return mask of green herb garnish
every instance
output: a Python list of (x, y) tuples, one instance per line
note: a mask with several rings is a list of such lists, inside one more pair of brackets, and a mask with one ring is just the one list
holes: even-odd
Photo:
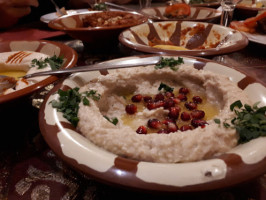
[(171, 87), (163, 83), (160, 83), (160, 85), (158, 89), (159, 91), (163, 89), (165, 92), (173, 92), (174, 88)]
[(42, 69), (48, 66), (48, 64), (50, 65), (52, 70), (56, 70), (60, 68), (63, 63), (63, 57), (58, 57), (55, 55), (49, 58), (48, 57), (44, 59), (42, 58), (38, 60), (37, 59), (33, 59), (31, 62), (31, 67), (39, 66), (38, 67), (38, 69)]
[(58, 109), (56, 110), (63, 113), (63, 117), (67, 119), (72, 125), (76, 127), (78, 123), (79, 120), (77, 116), (79, 108), (79, 104), (82, 100), (83, 105), (90, 106), (90, 102), (87, 97), (93, 98), (91, 99), (98, 101), (100, 98), (100, 94), (97, 94), (95, 90), (92, 90), (81, 93), (79, 93), (79, 88), (75, 87), (77, 88), (70, 89), (66, 91), (59, 89), (57, 93), (59, 94), (59, 98), (57, 102), (57, 100), (53, 100), (49, 103), (52, 103), (52, 107)]
[(105, 116), (103, 117), (105, 118), (110, 122), (115, 125), (117, 125), (118, 121), (118, 119), (116, 117), (111, 119), (109, 117)]
[(172, 71), (176, 71), (178, 70), (177, 65), (185, 64), (184, 63), (183, 59), (182, 57), (178, 57), (178, 59), (177, 60), (173, 58), (162, 58), (160, 63), (156, 65), (155, 64), (155, 69), (161, 69), (166, 67), (170, 67), (170, 69), (174, 70)]
[[(239, 134), (239, 138), (238, 143), (245, 143), (253, 139), (257, 138), (261, 136), (266, 136), (266, 106), (258, 108), (258, 104), (260, 103), (256, 103), (252, 106), (245, 104), (243, 105), (241, 101), (239, 100), (230, 105), (230, 110), (233, 111), (236, 115), (236, 117), (235, 117), (231, 120), (231, 124), (227, 123), (228, 122), (223, 122), (224, 127), (229, 128), (235, 128), (238, 134)], [(218, 119), (214, 119), (215, 123), (220, 124), (220, 120)]]
[(107, 5), (104, 3), (97, 3), (93, 5), (93, 10), (105, 10), (103, 11), (107, 10)]

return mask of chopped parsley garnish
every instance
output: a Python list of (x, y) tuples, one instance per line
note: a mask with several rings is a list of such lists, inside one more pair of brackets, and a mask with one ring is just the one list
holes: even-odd
[[(238, 143), (245, 143), (253, 139), (257, 138), (261, 136), (266, 136), (266, 106), (258, 108), (258, 104), (260, 103), (256, 103), (252, 106), (245, 104), (243, 105), (241, 101), (239, 100), (230, 105), (230, 110), (233, 111), (236, 115), (237, 116), (232, 119), (230, 124), (225, 121), (226, 122), (223, 122), (224, 127), (229, 128), (235, 128), (238, 134), (239, 134), (239, 138)], [(220, 124), (222, 122), (218, 119), (214, 119), (215, 123)]]
[(94, 90), (87, 91), (82, 93), (79, 93), (79, 88), (75, 87), (75, 88), (64, 91), (60, 89), (58, 90), (59, 98), (57, 102), (57, 100), (53, 100), (49, 103), (52, 103), (52, 107), (58, 109), (56, 110), (63, 113), (63, 117), (67, 119), (72, 125), (76, 127), (78, 123), (79, 120), (77, 116), (79, 108), (79, 104), (82, 100), (83, 105), (89, 106), (90, 104), (88, 97), (93, 99), (94, 100), (98, 101), (100, 98), (100, 94), (99, 94)]
[(116, 117), (111, 119), (109, 117), (105, 116), (103, 117), (105, 118), (110, 122), (115, 125), (117, 125), (118, 121), (118, 119)]
[(159, 91), (163, 89), (165, 92), (173, 92), (174, 88), (171, 87), (163, 83), (160, 83), (160, 85), (158, 89)]
[(44, 59), (42, 58), (38, 60), (37, 59), (33, 59), (31, 62), (31, 67), (33, 67), (38, 66), (38, 69), (42, 69), (48, 66), (48, 64), (50, 65), (52, 70), (56, 70), (60, 68), (63, 63), (63, 57), (58, 57), (55, 55), (53, 56), (48, 58), (48, 57)]
[(185, 64), (184, 63), (183, 59), (182, 57), (178, 57), (178, 59), (177, 60), (173, 58), (162, 58), (160, 63), (156, 65), (155, 64), (155, 69), (161, 69), (166, 67), (170, 67), (170, 69), (174, 70), (172, 71), (176, 71), (178, 70), (177, 65)]
[(93, 10), (102, 10), (106, 11), (107, 9), (107, 5), (104, 3), (97, 3), (93, 5)]

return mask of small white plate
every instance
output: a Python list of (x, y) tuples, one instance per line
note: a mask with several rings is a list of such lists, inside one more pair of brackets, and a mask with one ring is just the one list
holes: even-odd
[[(40, 21), (44, 22), (45, 23), (49, 23), (50, 21), (55, 19), (59, 17), (60, 16), (56, 15), (56, 12), (51, 13), (47, 14), (46, 14), (42, 16), (41, 15)], [(87, 9), (79, 9), (75, 10), (67, 10), (67, 14), (71, 15), (72, 14), (87, 12), (90, 10)]]

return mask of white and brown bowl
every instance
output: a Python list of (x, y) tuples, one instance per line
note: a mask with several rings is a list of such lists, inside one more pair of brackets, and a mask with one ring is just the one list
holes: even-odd
[[(51, 101), (57, 99), (56, 91), (59, 89), (65, 90), (76, 87), (80, 87), (92, 80), (96, 78), (101, 74), (98, 70), (94, 72), (79, 73), (68, 78), (54, 88), (46, 98), (39, 113), (39, 123), (42, 135), (53, 151), (68, 164), (77, 170), (99, 181), (109, 184), (125, 188), (142, 191), (172, 193), (204, 191), (213, 190), (236, 185), (254, 178), (266, 172), (266, 137), (261, 137), (244, 144), (239, 145), (228, 152), (213, 158), (196, 162), (180, 163), (156, 163), (133, 160), (121, 157), (107, 151), (95, 145), (82, 135), (64, 118), (61, 113), (52, 108)], [(261, 101), (264, 106), (266, 105), (266, 86), (250, 76), (227, 66), (206, 59), (193, 57), (183, 57), (185, 63), (193, 65), (197, 69), (209, 71), (227, 76), (249, 95), (252, 101)], [(114, 70), (108, 70), (108, 73), (114, 73)], [(121, 58), (125, 60), (128, 58)]]
[[(202, 22), (182, 21), (164, 21), (162, 22), (147, 23), (132, 27), (122, 32), (119, 37), (119, 41), (125, 46), (131, 49), (142, 52), (153, 53), (181, 55), (202, 56), (216, 55), (223, 54), (240, 50), (248, 45), (248, 38), (238, 31), (222, 26), (214, 24)], [(187, 50), (175, 50), (156, 48), (152, 45), (157, 44), (170, 44), (174, 46), (183, 47)]]

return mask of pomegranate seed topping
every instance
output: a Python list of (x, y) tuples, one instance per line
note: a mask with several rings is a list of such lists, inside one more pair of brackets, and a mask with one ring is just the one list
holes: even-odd
[(165, 97), (170, 98), (170, 97), (174, 97), (174, 94), (171, 92), (166, 92), (165, 95)]
[(198, 128), (196, 127), (201, 126), (203, 129), (207, 123), (208, 124), (205, 120), (199, 119), (192, 119), (191, 124), (193, 127)]
[(139, 134), (147, 134), (147, 128), (145, 126), (141, 126), (135, 131)]
[(163, 101), (165, 97), (164, 96), (164, 95), (160, 93), (156, 95), (154, 100), (157, 102), (158, 101)]
[(170, 98), (176, 103), (174, 104), (178, 104), (182, 101), (178, 98)]
[(131, 102), (140, 102), (142, 99), (142, 95), (141, 94), (137, 94), (137, 95), (132, 96), (131, 100), (133, 101)]
[(188, 94), (189, 93), (189, 89), (187, 88), (180, 88), (179, 91), (179, 93), (186, 94)]
[(129, 104), (125, 106), (127, 107), (125, 109), (128, 114), (135, 114), (137, 111), (137, 106), (133, 104)]
[(197, 108), (197, 104), (193, 102), (187, 102), (186, 101), (185, 106), (188, 110), (193, 110)]
[(160, 129), (157, 133), (159, 134), (163, 133), (168, 134), (169, 132), (165, 129)]
[(205, 112), (201, 110), (193, 110), (191, 113), (191, 117), (194, 119), (200, 119), (204, 118), (205, 114)]
[(174, 120), (170, 118), (166, 118), (166, 119), (162, 121), (162, 124), (168, 125), (166, 124), (170, 123), (175, 123), (175, 120)]
[(164, 102), (164, 109), (169, 109), (170, 107), (174, 107), (175, 105), (175, 101), (174, 103), (173, 99), (166, 99)]
[(187, 101), (187, 96), (186, 95), (181, 93), (182, 94), (178, 94), (177, 98), (182, 101)]
[(152, 97), (150, 96), (145, 96), (143, 97), (144, 101), (145, 103), (146, 101), (146, 103), (151, 101), (152, 99)]
[(183, 133), (183, 131), (192, 130), (192, 127), (189, 125), (184, 125), (180, 127), (180, 129)]
[(201, 97), (197, 96), (194, 96), (192, 99), (194, 103), (198, 103), (196, 104), (202, 103), (202, 101)]
[(148, 127), (156, 129), (160, 129), (162, 127), (162, 123), (157, 119), (149, 119), (148, 122)]
[(173, 119), (178, 119), (179, 115), (180, 109), (179, 107), (170, 107), (169, 110), (168, 116)]
[(163, 102), (165, 101), (160, 101), (156, 102), (148, 102), (146, 107), (150, 110), (160, 108), (158, 107), (163, 107), (165, 103)]
[(184, 121), (189, 121), (191, 118), (189, 113), (187, 112), (182, 112), (181, 115), (181, 119)]
[(170, 134), (170, 132), (174, 132), (178, 131), (178, 126), (174, 123), (168, 123), (167, 128), (167, 130)]

